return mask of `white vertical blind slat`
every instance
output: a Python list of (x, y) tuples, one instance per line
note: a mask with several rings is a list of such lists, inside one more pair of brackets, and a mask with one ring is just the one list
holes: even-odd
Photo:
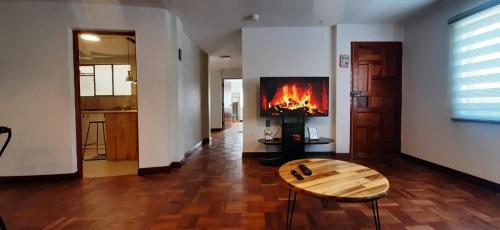
[(451, 78), (452, 106), (452, 118), (493, 121), (500, 122), (500, 4), (451, 24), (451, 52), (452, 58), (451, 62), (452, 74)]

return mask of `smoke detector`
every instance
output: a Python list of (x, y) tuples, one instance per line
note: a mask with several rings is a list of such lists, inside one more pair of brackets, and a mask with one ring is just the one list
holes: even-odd
[(250, 14), (252, 15), (247, 15), (249, 16), (245, 17), (246, 20), (253, 21), (258, 21), (260, 19), (260, 15), (258, 14)]

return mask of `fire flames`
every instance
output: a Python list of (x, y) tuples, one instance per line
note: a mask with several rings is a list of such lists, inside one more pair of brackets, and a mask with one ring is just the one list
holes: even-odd
[(283, 84), (281, 87), (277, 89), (272, 99), (268, 102), (264, 102), (267, 108), (265, 109), (268, 111), (274, 116), (289, 112), (295, 111), (300, 112), (304, 112), (309, 115), (314, 115), (325, 114), (326, 112), (321, 109), (323, 105), (318, 105), (318, 103), (313, 96), (313, 88), (310, 84), (306, 86), (299, 86), (296, 84), (292, 83), (290, 84)]

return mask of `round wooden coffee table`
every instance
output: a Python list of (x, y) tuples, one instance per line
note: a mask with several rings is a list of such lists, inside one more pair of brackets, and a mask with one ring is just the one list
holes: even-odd
[[(371, 202), (371, 206), (374, 218), (376, 229), (380, 229), (380, 223), (377, 200), (386, 195), (389, 189), (389, 181), (381, 174), (374, 170), (364, 166), (344, 161), (328, 159), (318, 159), (305, 159), (295, 160), (282, 165), (279, 169), (279, 175), (289, 188), (286, 229), (291, 229), (292, 220), (296, 199), (297, 192), (307, 195), (319, 198), (322, 202), (323, 206), (326, 207), (329, 200), (334, 200), (340, 202)], [(304, 175), (297, 165), (304, 164), (312, 171), (312, 175), (308, 176)], [(291, 172), (293, 170), (297, 171), (304, 179), (299, 181)]]

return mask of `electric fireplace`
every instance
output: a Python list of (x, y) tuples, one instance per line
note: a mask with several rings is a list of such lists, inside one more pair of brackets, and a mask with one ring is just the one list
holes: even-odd
[(293, 115), (316, 116), (328, 116), (329, 100), (329, 77), (260, 77), (260, 113), (262, 117), (282, 116)]

